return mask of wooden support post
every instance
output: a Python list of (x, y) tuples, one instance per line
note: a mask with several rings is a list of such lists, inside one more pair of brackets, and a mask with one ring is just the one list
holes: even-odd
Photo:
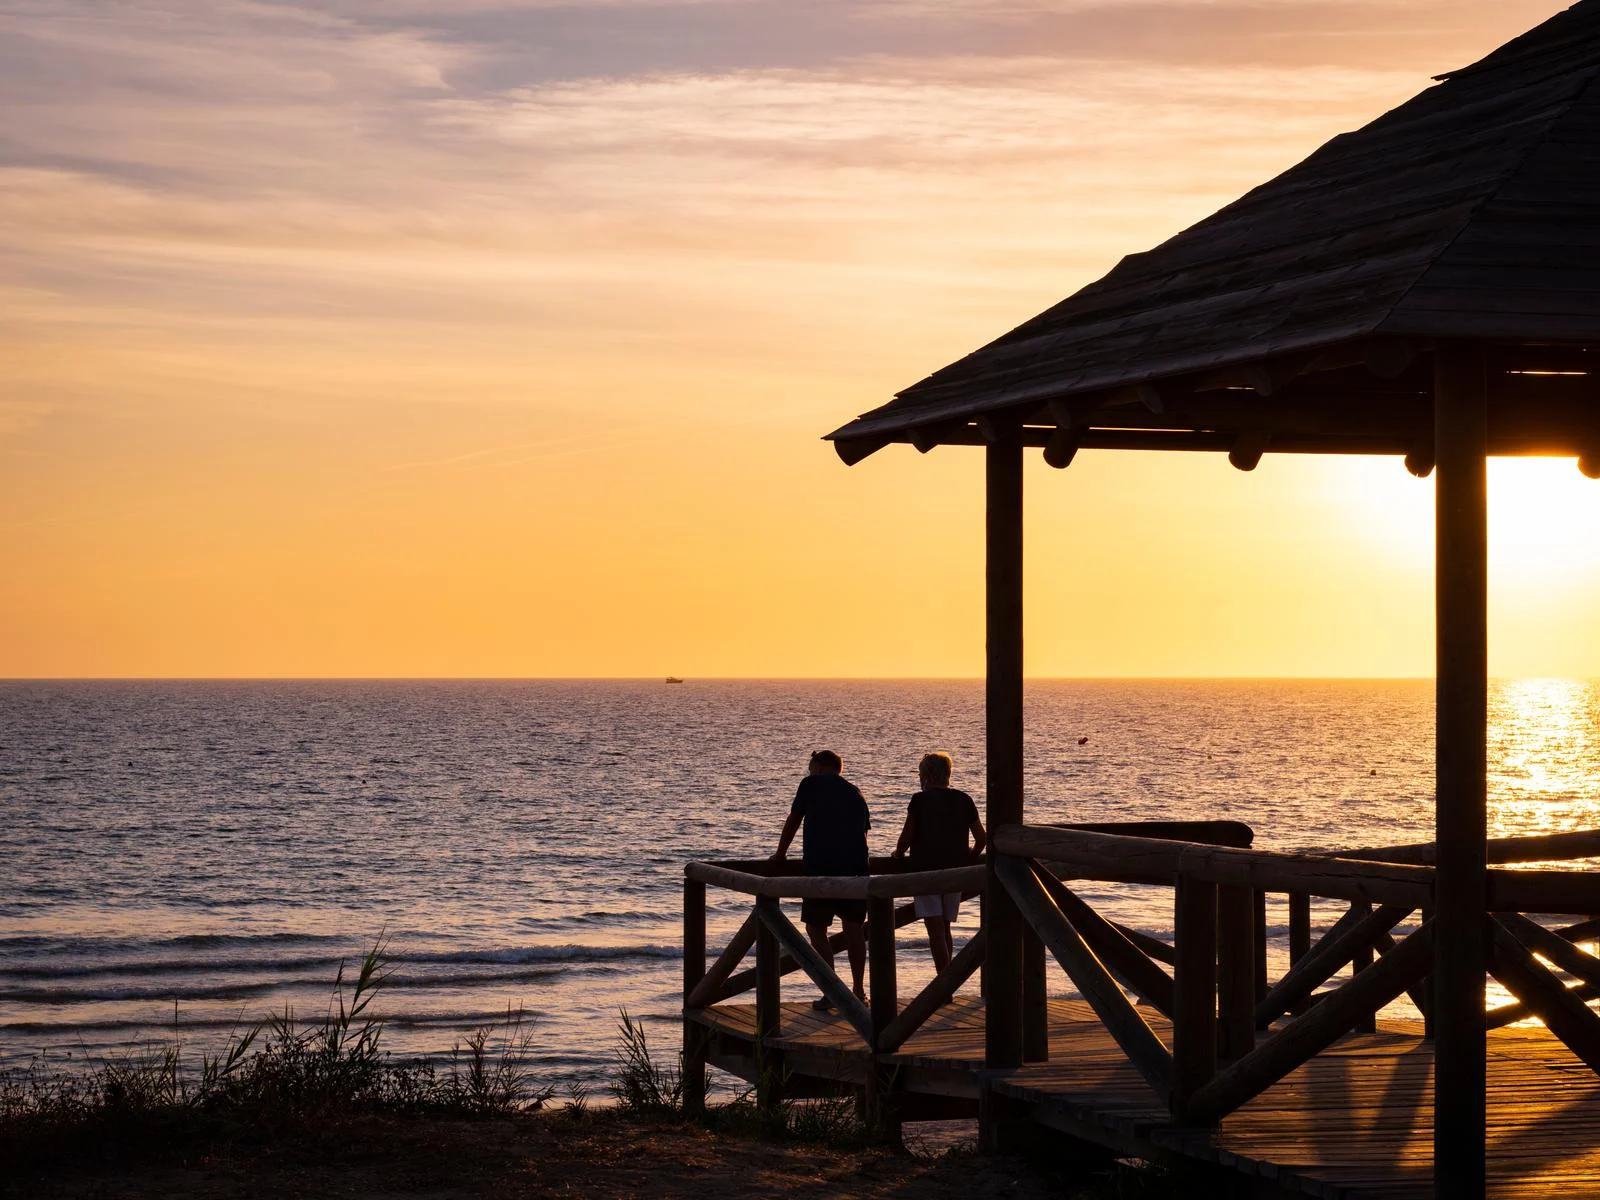
[[(757, 977), (756, 996), (756, 1037), (755, 1054), (757, 1074), (757, 1103), (765, 1111), (774, 1111), (782, 1100), (784, 1071), (781, 1052), (767, 1046), (767, 1039), (779, 1031), (781, 1007), (780, 945), (769, 921), (758, 920), (756, 934)], [(758, 916), (763, 905), (780, 912), (776, 899), (760, 898), (756, 901)]]
[(1031, 928), (1023, 927), (1023, 973), (1022, 988), (1023, 1010), (1023, 1060), (1030, 1063), (1049, 1061), (1049, 1024), (1046, 953), (1044, 944)]
[[(1022, 626), (1023, 528), (1023, 446), (1014, 432), (986, 447), (986, 631), (987, 661), (986, 698), (986, 817), (989, 830), (1023, 821), (1023, 631)], [(986, 1004), (985, 1061), (988, 1068), (1015, 1068), (1023, 1062), (1024, 927), (1014, 902), (995, 877), (992, 854), (983, 912), (987, 949), (982, 975)]]
[(1486, 907), (1487, 532), (1486, 525), (1487, 384), (1482, 344), (1445, 342), (1435, 349), (1436, 547), (1436, 839), (1434, 1021), (1436, 1048), (1435, 1097), (1435, 1195), (1453, 1200), (1480, 1200), (1486, 1189), (1486, 1047), (1484, 985), (1487, 966)]
[(1253, 895), (1254, 1002), (1259, 1003), (1266, 995), (1269, 985), (1267, 954), (1267, 905), (1265, 889), (1255, 889)]
[(893, 1143), (900, 1141), (900, 1119), (894, 1091), (893, 1068), (879, 1061), (878, 1052), (884, 1034), (898, 1016), (895, 899), (891, 897), (874, 897), (869, 900), (869, 951), (871, 1039), (871, 1060), (865, 1092), (868, 1121)]
[(1217, 1059), (1216, 972), (1218, 886), (1180, 874), (1176, 880), (1174, 929), (1176, 946), (1174, 985), (1172, 1114), (1180, 1123), (1187, 1120), (1190, 1099), (1215, 1076)]
[(1289, 959), (1291, 967), (1309, 951), (1311, 942), (1311, 910), (1309, 894), (1302, 892), (1289, 892), (1288, 897), (1289, 935)]
[[(1435, 1034), (1434, 1014), (1435, 1010), (1434, 1001), (1435, 989), (1434, 976), (1430, 973), (1418, 986), (1426, 1002), (1422, 1007), (1424, 1027), (1424, 1040), (1433, 1041)], [(1425, 905), (1420, 911), (1420, 918), (1423, 923), (1431, 921), (1434, 915), (1433, 905)]]
[(1256, 890), (1246, 885), (1225, 885), (1218, 888), (1217, 944), (1218, 948), (1218, 1055), (1225, 1060), (1238, 1059), (1255, 1047), (1255, 970)]
[(898, 1016), (895, 902), (894, 897), (876, 897), (869, 900), (869, 936), (870, 1010), (875, 1042), (877, 1035)]
[[(1374, 961), (1373, 949), (1369, 946), (1358, 949), (1352, 956), (1351, 965), (1352, 977), (1371, 967)], [(1376, 1014), (1372, 1013), (1362, 1018), (1354, 1027), (1354, 1032), (1376, 1032)], [(1360, 912), (1364, 916), (1372, 913), (1372, 906), (1368, 904), (1353, 905), (1354, 910)]]
[[(683, 979), (684, 1007), (688, 1009), (690, 997), (706, 974), (706, 885), (698, 881), (686, 880), (684, 886), (683, 917)], [(691, 1117), (703, 1114), (706, 1099), (707, 1031), (700, 1023), (685, 1016), (683, 1023), (683, 1062), (682, 1075), (684, 1112)]]

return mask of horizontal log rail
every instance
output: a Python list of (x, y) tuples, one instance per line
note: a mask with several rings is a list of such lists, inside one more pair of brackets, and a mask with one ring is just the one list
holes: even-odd
[[(1554, 834), (1523, 836), (1489, 839), (1486, 844), (1487, 861), (1491, 866), (1600, 857), (1600, 830), (1582, 830)], [(1430, 865), (1435, 861), (1436, 847), (1432, 842), (1336, 851), (1338, 857), (1383, 862)]]
[(986, 880), (986, 869), (982, 864), (932, 871), (856, 876), (761, 875), (708, 862), (692, 862), (685, 867), (685, 874), (690, 880), (757, 897), (776, 899), (864, 900), (884, 897), (895, 898), (938, 893), (977, 891)]
[(1004, 826), (994, 832), (993, 845), (997, 853), (1047, 861), (1067, 876), (1105, 881), (1162, 884), (1172, 884), (1180, 874), (1211, 883), (1248, 885), (1264, 891), (1298, 891), (1357, 902), (1409, 902), (1416, 908), (1431, 900), (1432, 869), (1427, 867), (1211, 846), (1160, 839), (1133, 838), (1048, 827)]

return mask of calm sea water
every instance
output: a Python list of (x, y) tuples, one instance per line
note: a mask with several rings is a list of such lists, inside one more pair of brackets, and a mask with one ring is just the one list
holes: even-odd
[[(982, 685), (974, 682), (693, 682), (105, 682), (0, 683), (0, 1059), (103, 1053), (156, 1039), (207, 1049), (234, 1027), (290, 1005), (302, 1017), (322, 1014), (338, 964), (386, 936), (395, 971), (379, 1002), (396, 1053), (444, 1053), (467, 1032), (520, 1008), (534, 1024), (545, 1078), (599, 1084), (607, 1072), (619, 1008), (647, 1018), (663, 1044), (676, 1040), (682, 864), (689, 858), (769, 854), (810, 750), (833, 746), (872, 805), (874, 853), (892, 849), (922, 752), (944, 748), (956, 757), (957, 782), (982, 800)], [(1028, 806), (1034, 820), (1231, 817), (1254, 825), (1259, 846), (1290, 848), (1428, 840), (1431, 823), (1432, 683), (1428, 682), (1038, 682), (1028, 685)], [(1495, 685), (1491, 736), (1493, 829), (1500, 834), (1600, 825), (1600, 687), (1590, 682), (1537, 679)], [(1109, 886), (1084, 890), (1120, 918), (1159, 934), (1170, 932), (1170, 892)], [(903, 989), (928, 976), (922, 943), (908, 928), (901, 940)], [(712, 894), (712, 942), (727, 935), (746, 912), (731, 896)], [(790, 977), (788, 995), (810, 995), (802, 976)]]

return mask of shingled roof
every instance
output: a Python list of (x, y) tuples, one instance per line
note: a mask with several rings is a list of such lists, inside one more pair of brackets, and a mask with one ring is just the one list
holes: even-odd
[(1600, 345), (1600, 0), (1584, 0), (1368, 125), (1333, 139), (1301, 163), (1152, 250), (1128, 256), (1102, 279), (833, 433), (842, 457), (852, 462), (891, 440), (931, 444), (976, 440), (973, 423), (1001, 419), (1077, 433), (1076, 444), (1132, 445), (1191, 434), (1183, 448), (1228, 448), (1243, 437), (1278, 448), (1402, 452), (1427, 434), (1431, 393), (1426, 358), (1433, 339), (1475, 339), (1493, 346), (1497, 383), (1491, 388), (1491, 439), (1496, 453), (1565, 450), (1600, 438), (1600, 404), (1587, 387), (1587, 347)]

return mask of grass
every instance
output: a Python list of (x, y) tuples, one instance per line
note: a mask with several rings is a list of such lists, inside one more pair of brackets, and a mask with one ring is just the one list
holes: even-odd
[(554, 1088), (537, 1085), (528, 1066), (534, 1043), (521, 1012), (509, 1010), (502, 1026), (484, 1025), (455, 1046), (447, 1062), (394, 1060), (382, 1046), (383, 1023), (370, 1009), (386, 978), (385, 942), (379, 938), (347, 982), (345, 964), (340, 965), (326, 1014), (320, 1022), (302, 1026), (291, 1008), (229, 1037), (221, 1052), (189, 1060), (178, 1043), (155, 1045), (106, 1058), (88, 1069), (67, 1070), (42, 1055), (23, 1067), (0, 1071), (0, 1173), (91, 1152), (110, 1159), (181, 1144), (209, 1144), (290, 1134), (315, 1124), (360, 1115), (427, 1116), (475, 1119), (538, 1109), (550, 1099)]

